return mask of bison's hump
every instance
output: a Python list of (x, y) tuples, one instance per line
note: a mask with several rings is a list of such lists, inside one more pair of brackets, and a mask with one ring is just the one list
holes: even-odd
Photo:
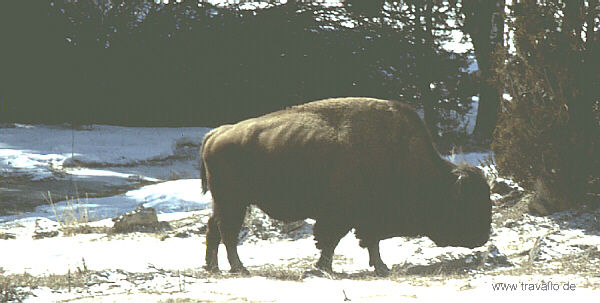
[(424, 146), (430, 147), (430, 138), (424, 125), (414, 110), (403, 103), (369, 98), (349, 97), (351, 98), (335, 98), (311, 102), (240, 122), (236, 124), (219, 127), (208, 134), (205, 142), (206, 154), (216, 150), (233, 149), (270, 154), (295, 150), (307, 153), (350, 152), (358, 156), (381, 156), (390, 152), (398, 154), (397, 148), (402, 148), (401, 142), (419, 141)]

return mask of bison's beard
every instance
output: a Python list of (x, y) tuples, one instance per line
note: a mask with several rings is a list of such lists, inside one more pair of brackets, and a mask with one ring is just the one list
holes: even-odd
[(480, 224), (469, 224), (465, 222), (455, 223), (454, 227), (445, 228), (441, 228), (436, 232), (429, 233), (429, 237), (437, 246), (444, 247), (449, 246), (473, 248), (483, 246), (489, 239), (489, 232), (490, 234), (489, 224), (481, 224), (481, 222), (476, 222)]
[(465, 216), (451, 216), (438, 217), (438, 224), (427, 234), (432, 241), (437, 245), (442, 247), (449, 246), (473, 248), (483, 246), (489, 240), (491, 223), (489, 212), (484, 215), (477, 215), (472, 213)]

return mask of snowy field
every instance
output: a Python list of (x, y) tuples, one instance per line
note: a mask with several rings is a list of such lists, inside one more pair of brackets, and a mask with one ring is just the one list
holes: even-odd
[[(50, 200), (54, 202), (72, 199), (76, 202), (88, 204), (94, 212), (113, 215), (119, 212), (132, 209), (141, 202), (153, 203), (155, 206), (181, 210), (192, 207), (201, 207), (206, 202), (200, 197), (190, 198), (192, 187), (181, 183), (158, 184), (155, 190), (160, 193), (175, 192), (173, 197), (153, 194), (153, 188), (129, 192), (138, 188), (166, 180), (191, 179), (199, 177), (197, 157), (201, 140), (208, 128), (142, 128), (93, 125), (73, 129), (67, 126), (17, 125), (0, 128), (0, 171), (2, 176), (0, 204), (5, 210), (0, 210), (0, 215), (15, 214), (18, 218), (23, 211), (31, 212), (35, 206), (44, 205), (36, 211), (47, 214)], [(177, 189), (164, 191), (164, 187), (170, 185)], [(182, 193), (182, 188), (190, 188)], [(165, 204), (164, 200), (174, 202)]]
[[(250, 212), (241, 235), (240, 255), (251, 274), (249, 278), (229, 274), (223, 246), (219, 261), (222, 274), (211, 274), (202, 269), (204, 262), (204, 236), (210, 209), (211, 194), (201, 194), (197, 160), (201, 139), (208, 128), (135, 128), (94, 125), (76, 129), (56, 126), (14, 125), (0, 127), (0, 205), (12, 209), (0, 217), (0, 303), (5, 298), (30, 302), (306, 302), (340, 302), (346, 299), (356, 302), (399, 302), (454, 297), (469, 301), (480, 301), (482, 296), (495, 301), (505, 301), (513, 297), (588, 298), (600, 295), (600, 210), (581, 209), (545, 217), (535, 217), (524, 212), (527, 196), (520, 187), (509, 180), (496, 179), (509, 190), (493, 194), (494, 210), (492, 238), (485, 246), (476, 249), (437, 247), (427, 238), (393, 238), (381, 242), (382, 259), (393, 269), (390, 278), (376, 278), (368, 264), (368, 255), (351, 232), (343, 238), (336, 250), (333, 277), (314, 274), (311, 267), (319, 256), (312, 237), (312, 221), (284, 224), (270, 219), (256, 208)], [(154, 208), (163, 227), (153, 231), (113, 232), (113, 217), (135, 209), (139, 205)], [(451, 160), (480, 164), (489, 158), (487, 153), (454, 155)], [(493, 167), (485, 167), (491, 181), (495, 179)], [(567, 285), (567, 290), (541, 289), (550, 287)], [(501, 285), (508, 287), (516, 285), (514, 290), (500, 290)], [(18, 207), (21, 202), (28, 204), (29, 208)]]

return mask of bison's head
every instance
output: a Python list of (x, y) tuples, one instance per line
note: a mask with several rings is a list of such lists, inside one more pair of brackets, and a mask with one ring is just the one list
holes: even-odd
[(437, 221), (430, 232), (429, 237), (439, 246), (458, 246), (472, 248), (481, 246), (487, 242), (489, 238), (491, 219), (491, 211), (490, 190), (487, 182), (482, 172), (479, 168), (468, 165), (462, 165), (455, 167), (452, 171), (452, 180), (449, 192), (445, 191), (440, 204), (439, 212), (435, 219)]

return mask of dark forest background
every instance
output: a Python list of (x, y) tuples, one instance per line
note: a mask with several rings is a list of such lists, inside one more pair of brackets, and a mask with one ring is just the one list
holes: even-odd
[(285, 5), (274, 3), (262, 9), (242, 9), (239, 4), (217, 6), (195, 1), (166, 4), (138, 0), (22, 1), (2, 1), (3, 22), (10, 36), (2, 57), (5, 61), (0, 97), (3, 103), (1, 120), (34, 123), (104, 123), (126, 125), (189, 125), (216, 126), (313, 100), (341, 96), (366, 96), (406, 101), (422, 109), (425, 98), (432, 109), (428, 111), (432, 125), (447, 131), (455, 128), (477, 93), (466, 71), (466, 54), (451, 53), (440, 47), (452, 29), (458, 29), (459, 24), (449, 25), (451, 18), (461, 20), (457, 6), (430, 1), (409, 1), (383, 6), (383, 1), (373, 1), (375, 8), (352, 5), (351, 1), (340, 6), (325, 6), (319, 3), (290, 1)]

